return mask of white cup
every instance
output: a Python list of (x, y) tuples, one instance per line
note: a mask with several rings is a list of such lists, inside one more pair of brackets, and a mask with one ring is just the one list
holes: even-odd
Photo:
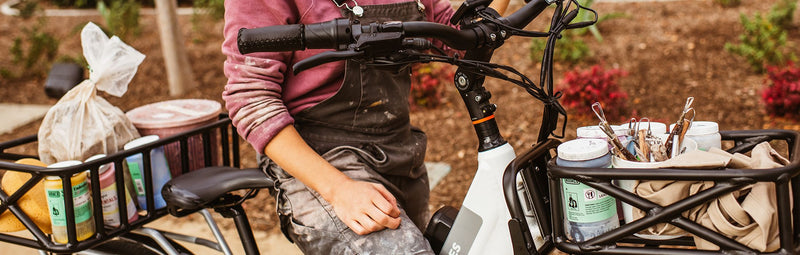
[[(662, 162), (646, 162), (630, 161), (614, 156), (612, 159), (612, 167), (615, 168), (651, 169), (659, 168)], [(617, 180), (618, 186), (630, 192), (634, 192), (634, 187), (638, 184), (639, 180)], [(626, 203), (622, 202), (622, 208), (625, 224), (634, 221), (632, 213), (632, 206)], [(635, 234), (636, 236), (647, 239), (656, 240), (665, 240), (677, 238), (682, 236), (668, 235), (657, 235)], [(690, 138), (684, 138), (684, 141), (682, 145), (681, 151), (688, 152), (688, 151), (697, 150), (697, 143)], [(668, 134), (658, 135), (664, 141), (668, 136)]]

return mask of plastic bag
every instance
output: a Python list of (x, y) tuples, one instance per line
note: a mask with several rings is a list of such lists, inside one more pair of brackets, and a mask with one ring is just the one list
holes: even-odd
[(90, 69), (89, 78), (65, 94), (47, 113), (38, 132), (38, 151), (41, 161), (48, 164), (66, 160), (83, 160), (95, 154), (112, 154), (121, 149), (125, 143), (140, 136), (137, 130), (122, 111), (97, 95), (96, 90), (104, 91), (111, 95), (121, 97), (127, 90), (127, 85), (132, 79), (145, 56), (116, 37), (109, 38), (98, 26), (90, 22), (81, 31), (82, 48)]

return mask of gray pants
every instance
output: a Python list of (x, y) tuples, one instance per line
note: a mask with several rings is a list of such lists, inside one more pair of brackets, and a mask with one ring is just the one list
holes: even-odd
[(332, 206), (317, 193), (287, 173), (264, 156), (261, 161), (262, 165), (267, 167), (266, 172), (276, 180), (276, 189), (273, 193), (276, 197), (278, 214), (281, 219), (282, 231), (306, 254), (433, 254), (430, 246), (420, 231), (424, 226), (429, 217), (429, 210), (427, 205), (429, 192), (427, 174), (415, 179), (393, 176), (383, 176), (370, 167), (370, 161), (376, 160), (370, 153), (354, 147), (342, 146), (333, 149), (321, 156), (352, 179), (382, 184), (397, 197), (401, 211), (401, 222), (398, 229), (386, 229), (365, 235), (358, 235), (347, 227), (335, 214)]

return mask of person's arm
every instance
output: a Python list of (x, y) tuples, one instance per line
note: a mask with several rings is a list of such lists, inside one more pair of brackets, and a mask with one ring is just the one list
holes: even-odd
[(390, 192), (380, 184), (353, 180), (331, 165), (308, 146), (291, 124), (279, 132), (267, 145), (264, 151), (267, 156), (290, 174), (317, 192), (332, 205), (337, 216), (351, 229), (358, 234), (362, 235), (388, 228), (396, 229), (400, 223), (400, 212), (396, 200)]
[(488, 6), (491, 8), (497, 11), (500, 15), (504, 15), (510, 0), (495, 0)]
[(287, 52), (273, 53), (255, 53), (245, 56), (239, 53), (236, 41), (238, 29), (277, 25), (297, 22), (299, 18), (298, 8), (290, 1), (239, 1), (225, 1), (225, 39), (222, 50), (227, 57), (224, 67), (228, 82), (223, 93), (225, 104), (234, 125), (239, 133), (258, 151), (265, 154), (290, 174), (318, 193), (332, 205), (337, 215), (350, 229), (359, 234), (365, 234), (387, 228), (397, 228), (400, 223), (400, 212), (395, 199), (382, 185), (352, 180), (319, 156), (299, 135), (292, 125), (294, 120), (289, 113), (282, 97), (282, 86), (292, 54)]

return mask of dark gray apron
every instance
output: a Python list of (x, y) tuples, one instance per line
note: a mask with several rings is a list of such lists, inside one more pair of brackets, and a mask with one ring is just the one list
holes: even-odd
[[(423, 164), (426, 147), (426, 138), (424, 133), (410, 125), (409, 116), (409, 100), (411, 67), (407, 65), (384, 68), (375, 68), (363, 65), (353, 60), (347, 60), (345, 70), (343, 84), (335, 95), (295, 115), (295, 127), (307, 143), (321, 155), (334, 150), (349, 149), (358, 154), (361, 161), (371, 167), (375, 172), (375, 177), (365, 181), (380, 182), (392, 193), (418, 227), (423, 227), (427, 219), (429, 190), (426, 171)], [(425, 21), (425, 14), (415, 1), (391, 4), (363, 6), (364, 16), (356, 18), (363, 24), (372, 22), (401, 21)], [(343, 16), (356, 20), (352, 12), (342, 9)]]
[[(410, 90), (410, 66), (397, 66), (379, 69), (366, 66), (349, 59), (346, 63), (343, 84), (335, 95), (295, 115), (295, 127), (306, 142), (329, 163), (354, 180), (380, 183), (395, 196), (401, 209), (406, 213), (401, 215), (402, 222), (398, 229), (390, 231), (379, 231), (362, 236), (352, 231), (336, 216), (332, 206), (317, 193), (287, 173), (262, 154), (259, 163), (275, 182), (275, 188), (269, 192), (276, 197), (276, 208), (284, 235), (306, 253), (317, 254), (339, 254), (362, 253), (388, 254), (409, 253), (431, 254), (431, 249), (421, 232), (428, 220), (429, 183), (423, 162), (426, 148), (426, 138), (424, 133), (410, 125), (408, 98)], [(403, 3), (363, 6), (364, 15), (357, 19), (363, 24), (374, 22), (424, 20), (424, 10), (417, 0)], [(352, 19), (356, 19), (350, 11), (342, 9), (343, 16)]]

